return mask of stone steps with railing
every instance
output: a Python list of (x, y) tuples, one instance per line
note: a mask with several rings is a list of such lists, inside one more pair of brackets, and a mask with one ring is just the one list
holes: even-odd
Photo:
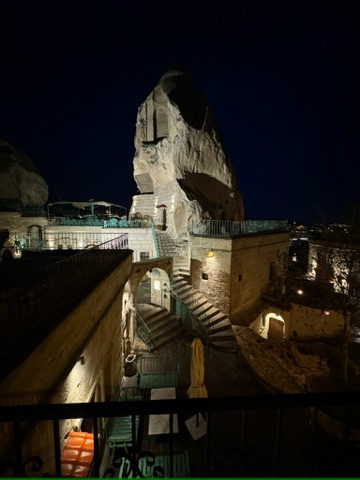
[(177, 244), (175, 240), (168, 232), (164, 231), (156, 231), (156, 235), (157, 241), (159, 248), (161, 257), (173, 257), (180, 254), (181, 253), (180, 249)]
[(208, 339), (208, 345), (216, 349), (224, 351), (235, 352), (239, 350), (235, 335), (230, 320), (202, 294), (190, 285), (190, 277), (177, 269), (174, 273), (172, 285), (172, 290), (175, 295), (188, 309), (197, 319), (200, 326)]
[(150, 339), (146, 342), (150, 350), (151, 351), (155, 350), (171, 340), (184, 333), (184, 328), (179, 317), (176, 315), (171, 313), (165, 308), (160, 306), (148, 304), (138, 304), (137, 307), (138, 313), (141, 317), (149, 333)]

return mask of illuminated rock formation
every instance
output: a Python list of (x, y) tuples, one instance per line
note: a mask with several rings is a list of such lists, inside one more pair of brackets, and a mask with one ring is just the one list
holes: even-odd
[(43, 207), (47, 201), (48, 197), (48, 187), (44, 179), (29, 158), (22, 152), (4, 140), (0, 139), (0, 211), (20, 211), (27, 208)]
[(243, 220), (243, 202), (231, 164), (225, 153), (221, 139), (204, 96), (198, 91), (189, 77), (181, 70), (168, 70), (154, 89), (138, 109), (135, 138), (134, 177), (141, 195), (134, 196), (130, 213), (134, 216), (151, 218), (156, 225), (171, 232), (175, 236), (180, 236), (187, 231), (189, 223), (205, 219)]

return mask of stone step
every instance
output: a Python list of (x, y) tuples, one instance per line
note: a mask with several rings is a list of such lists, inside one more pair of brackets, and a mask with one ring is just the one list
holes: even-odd
[[(197, 301), (193, 307), (191, 309), (192, 313), (196, 314), (196, 313), (198, 310), (203, 308), (208, 302), (206, 298), (202, 296), (198, 297), (198, 299), (195, 295), (194, 299), (196, 300), (197, 298)], [(184, 303), (186, 303), (185, 301)]]
[(180, 286), (183, 285), (190, 285), (188, 281), (181, 276), (182, 277), (177, 277), (173, 280), (172, 284), (174, 290), (175, 289)]
[(183, 300), (188, 297), (191, 296), (193, 296), (193, 290), (189, 285), (185, 285), (176, 291), (176, 292), (179, 297)]
[(152, 315), (156, 314), (165, 309), (164, 308), (164, 307), (148, 304), (138, 304), (137, 307), (137, 311), (144, 320)]
[(167, 318), (169, 318), (174, 315), (164, 308), (163, 311), (150, 316), (145, 319), (145, 321), (147, 325), (151, 330), (160, 322), (160, 323), (168, 321), (167, 320)]
[(185, 287), (190, 289), (192, 288), (187, 281), (182, 279), (178, 281), (173, 284), (173, 289), (177, 291), (178, 291)]
[(209, 341), (213, 342), (218, 341), (216, 342), (236, 341), (236, 338), (234, 333), (232, 329), (226, 329), (226, 330), (212, 334), (210, 334), (209, 339)]
[(141, 315), (141, 311), (140, 314), (145, 322), (148, 323), (148, 321), (152, 321), (150, 320), (155, 317), (161, 316), (167, 311), (164, 307), (158, 306), (160, 307), (154, 307), (151, 311), (147, 311), (142, 314)]
[(181, 324), (179, 317), (174, 314), (170, 314), (163, 317), (159, 318), (157, 322), (151, 324), (151, 325), (147, 324), (148, 326), (151, 330), (152, 335), (158, 335), (159, 332), (167, 330), (168, 328), (172, 328), (176, 327)]
[(210, 335), (211, 337), (220, 333), (230, 330), (232, 330), (232, 326), (231, 326), (230, 322), (227, 322), (221, 325), (217, 325), (213, 328), (210, 329)]
[(212, 307), (205, 312), (203, 310), (201, 313), (197, 314), (197, 316), (201, 322), (207, 324), (210, 319), (216, 315), (220, 313), (219, 309), (218, 309), (212, 305), (210, 306)]
[(205, 303), (199, 303), (199, 307), (193, 309), (193, 313), (199, 318), (201, 317), (199, 316), (206, 314), (212, 307), (213, 309), (213, 305), (209, 303), (207, 299), (205, 299)]
[(212, 317), (210, 322), (205, 325), (209, 328), (211, 328), (215, 326), (215, 325), (218, 327), (227, 325), (231, 327), (231, 323), (226, 315), (225, 315), (220, 312), (214, 317)]
[(177, 271), (184, 274), (189, 275), (190, 273), (190, 268), (188, 263), (177, 263), (175, 259), (174, 260), (173, 265), (174, 271)]
[(162, 335), (153, 339), (152, 340), (154, 347), (152, 351), (162, 346), (171, 340), (183, 334), (184, 330), (183, 327), (180, 327), (175, 330), (163, 333)]
[(179, 330), (168, 333), (168, 334), (161, 337), (153, 340), (153, 344), (154, 346), (152, 349), (152, 351), (157, 350), (155, 349), (159, 348), (164, 345), (171, 340), (183, 334), (184, 332), (184, 330), (183, 329), (179, 329)]

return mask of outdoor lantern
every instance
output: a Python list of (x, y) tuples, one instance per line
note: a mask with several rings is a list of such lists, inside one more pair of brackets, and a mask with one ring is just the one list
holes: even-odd
[(214, 257), (214, 251), (211, 249), (207, 251), (206, 256), (206, 257), (210, 258)]

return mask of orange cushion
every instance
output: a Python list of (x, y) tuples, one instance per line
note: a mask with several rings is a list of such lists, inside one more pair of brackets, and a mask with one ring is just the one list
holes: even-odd
[(84, 450), (86, 451), (81, 451), (77, 459), (77, 464), (81, 464), (83, 465), (85, 464), (89, 466), (92, 461), (93, 457), (93, 452)]
[(68, 476), (70, 477), (73, 476), (73, 470), (75, 466), (73, 463), (62, 463), (61, 466), (61, 474), (63, 477)]
[(86, 441), (84, 438), (85, 437), (79, 437), (73, 436), (75, 437), (69, 437), (66, 443), (65, 449), (66, 448), (81, 449)]
[(93, 451), (94, 449), (94, 443), (93, 439), (86, 439), (82, 445), (82, 449), (85, 450), (89, 450)]
[(86, 438), (88, 434), (87, 432), (77, 432), (74, 431), (70, 432), (70, 437), (79, 437)]
[(76, 462), (78, 457), (80, 453), (80, 450), (76, 449), (64, 448), (63, 452), (62, 450), (61, 460), (65, 462), (66, 463), (72, 462)]
[(89, 467), (84, 465), (76, 465), (73, 470), (72, 475), (74, 477), (85, 477), (87, 476), (89, 471)]

